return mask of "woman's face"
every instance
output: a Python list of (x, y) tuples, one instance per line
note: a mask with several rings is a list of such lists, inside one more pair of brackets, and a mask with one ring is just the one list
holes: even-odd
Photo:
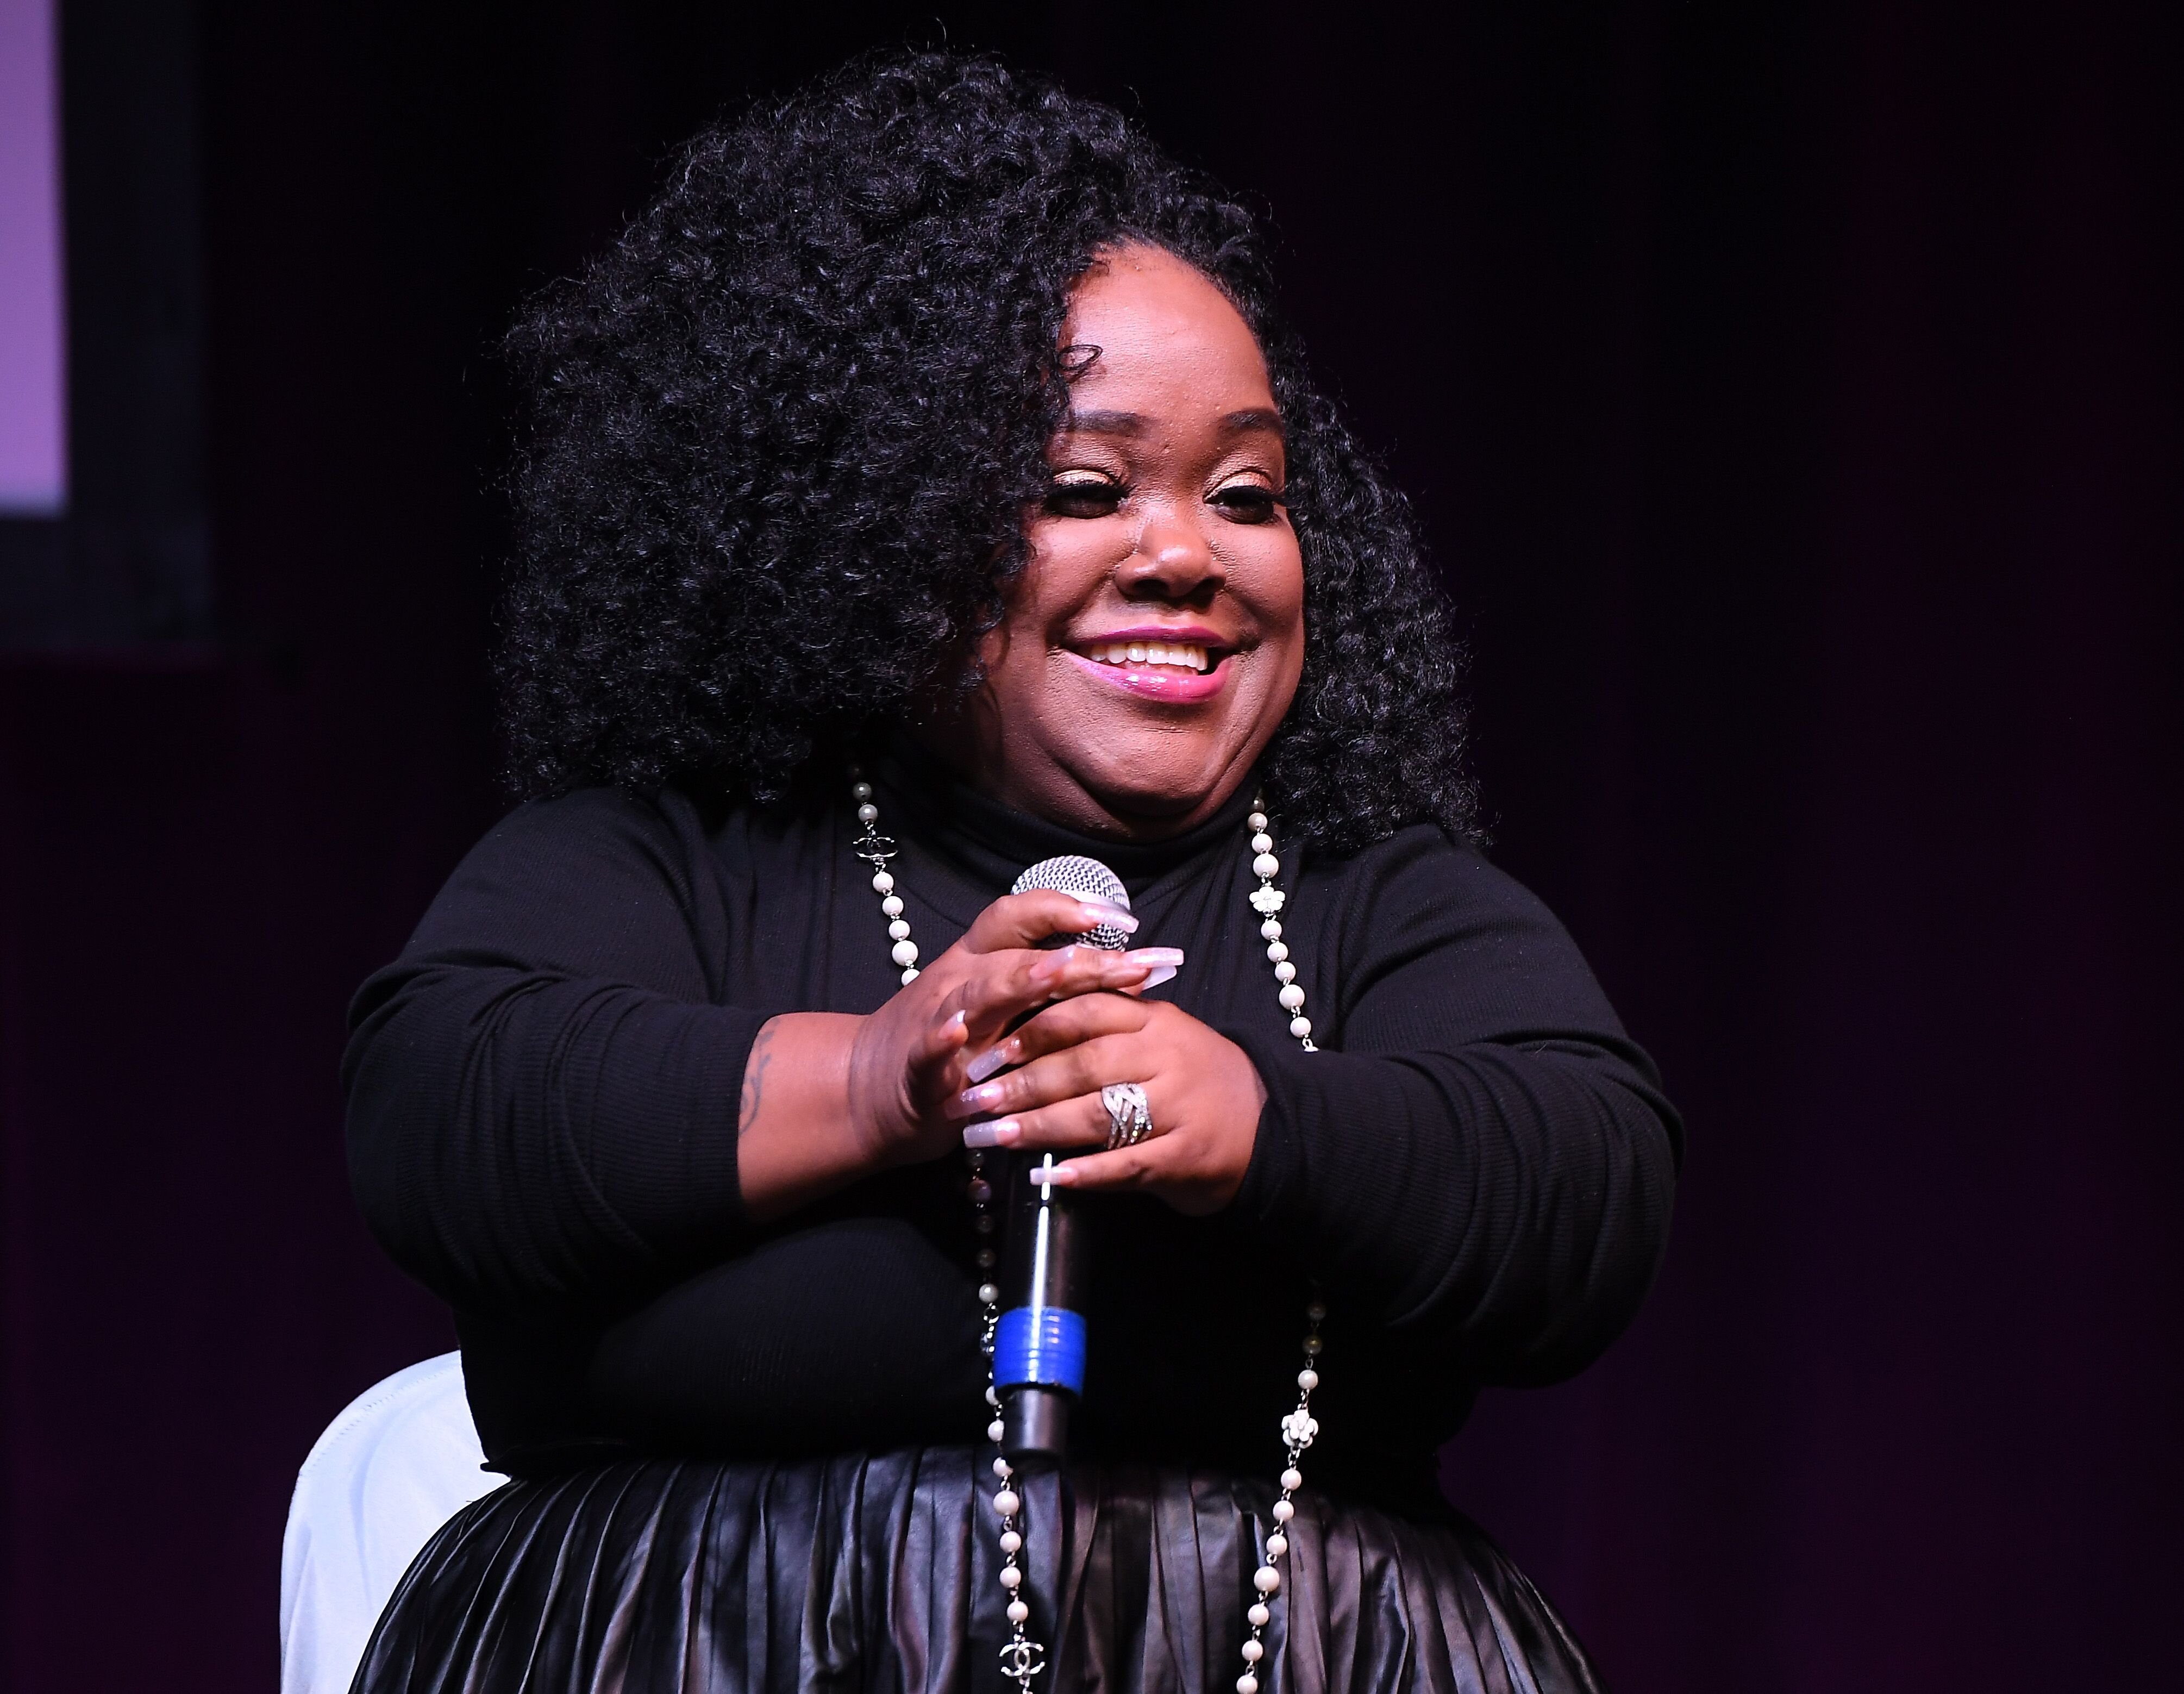
[(1050, 447), (1050, 496), (1027, 525), (1030, 560), (1008, 590), (1004, 619), (979, 649), (988, 676), (967, 725), (978, 786), (1011, 805), (1095, 833), (1150, 839), (1183, 831), (1218, 810), (1245, 778), (1295, 698), (1304, 650), (1302, 560), (1283, 497), (1285, 471), (1281, 424), (1260, 349), (1240, 314), (1201, 273), (1162, 250), (1132, 244), (1109, 254), (1074, 292), (1063, 340), (1085, 364), (1071, 384), (1071, 415)]

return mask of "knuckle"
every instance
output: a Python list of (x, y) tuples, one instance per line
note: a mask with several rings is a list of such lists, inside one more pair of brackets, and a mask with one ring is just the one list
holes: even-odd
[(1067, 1056), (1071, 1080), (1077, 1084), (1076, 1092), (1095, 1095), (1106, 1081), (1113, 1079), (1104, 1075), (1104, 1067), (1098, 1062), (1099, 1056), (1094, 1045), (1087, 1044), (1072, 1047)]

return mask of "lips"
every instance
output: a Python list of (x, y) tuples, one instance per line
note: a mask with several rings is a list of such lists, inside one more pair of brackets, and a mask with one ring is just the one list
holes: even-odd
[(1234, 651), (1214, 631), (1199, 627), (1164, 625), (1104, 632), (1094, 637), (1071, 643), (1064, 652), (1072, 662), (1102, 682), (1145, 700), (1178, 705), (1198, 703), (1217, 695), (1227, 684), (1228, 659)]

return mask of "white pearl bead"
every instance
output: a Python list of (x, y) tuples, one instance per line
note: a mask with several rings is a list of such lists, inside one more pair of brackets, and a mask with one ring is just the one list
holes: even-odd
[(1235, 1685), (1237, 1694), (1258, 1694), (1259, 1684), (1256, 1676), (1247, 1672), (1238, 1678)]
[(1271, 1620), (1271, 1609), (1262, 1603), (1255, 1603), (1247, 1612), (1247, 1619), (1254, 1627), (1265, 1628)]
[(1242, 1656), (1247, 1663), (1256, 1663), (1262, 1656), (1264, 1652), (1263, 1645), (1256, 1640), (1246, 1640), (1242, 1646)]
[[(1309, 1038), (1312, 1024), (1300, 1013), (1306, 1000), (1278, 918), (1268, 914), (1259, 928), (1278, 982), (1279, 1003), (1297, 1015), (1290, 1021), (1290, 1034), (1301, 1040)], [(879, 895), (893, 945), (891, 953), (905, 986), (916, 978), (919, 950), (911, 939), (904, 901), (894, 894), (895, 878), (883, 868), (874, 872), (871, 885)], [(1250, 816), (1251, 869), (1263, 882), (1270, 882), (1281, 870), (1265, 811), (1255, 809)], [(1272, 1596), (1281, 1588), (1281, 1576), (1274, 1563), (1290, 1552), (1289, 1537), (1279, 1529), (1266, 1539), (1267, 1563), (1254, 1571), (1253, 1585), (1260, 1596)], [(1010, 1483), (1014, 1468), (1004, 1456), (992, 1460), (993, 1472), (1003, 1485), (991, 1498), (994, 1509), (1006, 1522), (1022, 1510), (1022, 1501)], [(1029, 1608), (1017, 1592), (1024, 1581), (1022, 1571), (1011, 1562), (997, 1574), (1010, 1598), (1006, 1612), (1011, 1624), (1020, 1626), (1029, 1619)], [(1296, 1509), (1287, 1496), (1302, 1486), (1301, 1473), (1292, 1463), (1279, 1478), (1284, 1496), (1272, 1507), (1275, 1524), (1286, 1526)], [(1264, 1646), (1256, 1637), (1244, 1642), (1241, 1652), (1248, 1669), (1236, 1681), (1237, 1694), (1258, 1694), (1259, 1682), (1252, 1670), (1264, 1656)], [(878, 816), (871, 785), (860, 780), (854, 786), (860, 822), (875, 825)], [(1250, 1607), (1247, 1616), (1255, 1630), (1266, 1628), (1273, 1614), (1262, 1597)], [(1005, 1529), (999, 1540), (1002, 1552), (1012, 1560), (1022, 1546), (1022, 1537), (1015, 1530)], [(991, 1282), (981, 1282), (978, 1292), (981, 1303), (990, 1307), (997, 1301), (1000, 1290)], [(1318, 1385), (1318, 1374), (1309, 1368), (1298, 1374), (1299, 1388), (1307, 1394)], [(1005, 1421), (996, 1415), (987, 1426), (988, 1439), (998, 1443), (1006, 1434)], [(1145, 662), (1145, 646), (1134, 644), (1129, 650), (1133, 662)], [(991, 1249), (982, 1249), (978, 1258), (982, 1268), (993, 1263)], [(998, 1410), (999, 1393), (989, 1385), (985, 1397)], [(1279, 894), (1262, 890), (1261, 898), (1278, 906)], [(1315, 1338), (1306, 1345), (1307, 1355), (1319, 1351)], [(981, 1217), (980, 1228), (990, 1234), (991, 1218)], [(1316, 1322), (1322, 1314), (1315, 1301), (1312, 1316)]]
[[(978, 1267), (984, 1269), (990, 1269), (996, 1263), (996, 1255), (992, 1248), (980, 1248), (975, 1257), (975, 1261)], [(991, 1390), (988, 1397), (992, 1398)]]
[(1316, 1299), (1309, 1302), (1306, 1309), (1306, 1314), (1309, 1321), (1316, 1323), (1323, 1321), (1327, 1315), (1327, 1308), (1323, 1301)]

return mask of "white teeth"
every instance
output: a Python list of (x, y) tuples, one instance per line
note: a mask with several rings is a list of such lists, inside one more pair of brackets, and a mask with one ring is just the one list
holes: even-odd
[(1098, 662), (1113, 665), (1145, 665), (1171, 666), (1202, 673), (1211, 668), (1207, 651), (1202, 647), (1182, 643), (1134, 642), (1096, 644), (1086, 649), (1088, 656)]

